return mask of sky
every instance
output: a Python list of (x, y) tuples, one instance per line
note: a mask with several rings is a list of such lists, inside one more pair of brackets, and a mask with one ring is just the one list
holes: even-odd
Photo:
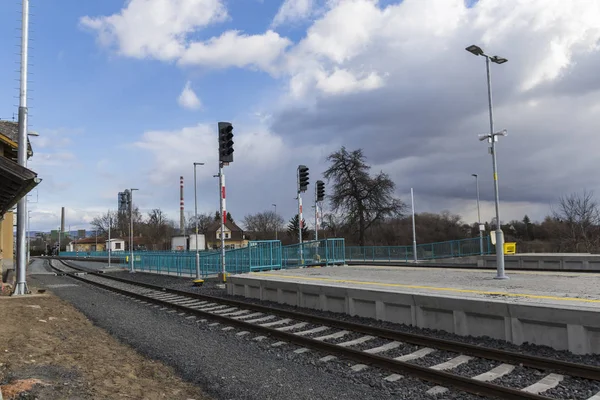
[[(144, 213), (158, 207), (179, 221), (179, 177), (184, 176), (186, 216), (194, 211), (193, 161), (206, 163), (197, 169), (198, 212), (215, 212), (219, 205), (217, 121), (230, 121), (234, 127), (234, 162), (225, 168), (228, 210), (237, 221), (249, 214), (274, 208), (287, 220), (296, 213), (296, 167), (302, 163), (310, 168), (310, 186), (303, 204), (312, 204), (313, 184), (327, 167), (326, 156), (342, 147), (363, 150), (374, 173), (384, 171), (396, 182), (396, 195), (410, 205), (410, 189), (414, 187), (416, 212), (453, 211), (470, 223), (477, 220), (476, 187), (472, 174), (479, 174), (482, 220), (490, 221), (494, 215), (492, 159), (478, 135), (489, 132), (485, 60), (464, 50), (475, 43), (487, 53), (508, 58), (508, 63), (491, 66), (495, 131), (508, 130), (497, 145), (501, 221), (523, 218), (524, 214), (541, 221), (561, 195), (588, 189), (600, 194), (597, 164), (600, 118), (600, 2), (593, 0), (379, 0), (153, 0), (53, 1), (31, 0), (29, 127), (41, 136), (31, 138), (34, 154), (28, 164), (44, 181), (30, 194), (31, 230), (57, 229), (61, 206), (67, 208), (66, 227), (83, 230), (95, 216), (117, 208), (117, 192), (134, 187), (134, 202)], [(18, 109), (18, 82), (20, 1), (0, 2), (0, 119), (12, 119)]]

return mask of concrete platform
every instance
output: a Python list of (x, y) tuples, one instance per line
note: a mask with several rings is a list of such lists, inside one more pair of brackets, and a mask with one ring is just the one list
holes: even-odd
[(373, 318), (426, 328), (443, 330), (461, 335), (487, 336), (519, 344), (529, 342), (579, 354), (600, 353), (600, 274), (588, 273), (510, 271), (510, 280), (494, 280), (495, 273), (487, 270), (404, 267), (345, 266), (339, 267), (294, 269), (230, 276), (227, 288), (229, 294), (261, 299), (303, 307)]

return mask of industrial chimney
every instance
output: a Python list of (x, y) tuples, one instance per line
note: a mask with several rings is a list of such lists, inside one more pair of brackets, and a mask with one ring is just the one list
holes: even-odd
[(65, 207), (62, 207), (61, 210), (61, 229), (60, 227), (61, 232), (65, 232)]

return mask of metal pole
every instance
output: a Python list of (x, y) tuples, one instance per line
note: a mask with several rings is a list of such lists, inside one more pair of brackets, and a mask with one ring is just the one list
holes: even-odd
[(226, 196), (225, 189), (225, 179), (223, 171), (223, 163), (219, 163), (219, 168), (220, 194), (220, 201), (221, 223), (221, 274), (222, 282), (225, 283), (226, 281), (226, 263), (225, 240), (225, 233), (224, 231), (226, 219), (226, 205), (225, 200)]
[(30, 241), (31, 243), (30, 234), (30, 221), (31, 217), (30, 216), (31, 210), (28, 210), (27, 227), (27, 265), (29, 265), (30, 261)]
[(315, 185), (315, 240), (318, 240), (318, 211), (317, 192), (317, 186), (315, 183), (314, 187)]
[(413, 188), (411, 188), (411, 194), (412, 214), (412, 220), (413, 240), (413, 248), (414, 260), (415, 264), (418, 261), (417, 250), (416, 234), (415, 219), (415, 212), (414, 197)]
[(111, 266), (111, 254), (112, 250), (111, 233), (112, 217), (109, 209), (108, 214), (109, 219), (108, 234), (108, 268), (112, 267)]
[(480, 243), (480, 255), (483, 255), (484, 251), (483, 250), (483, 232), (481, 228), (480, 204), (480, 196), (478, 180), (478, 175), (476, 174), (471, 174), (475, 177), (476, 183), (477, 200), (478, 222), (478, 227)]
[(276, 221), (275, 234), (275, 240), (278, 240), (278, 226), (277, 221), (278, 223), (277, 217), (278, 219), (277, 212), (277, 205), (275, 204), (271, 204), (274, 206), (275, 210), (275, 216), (274, 216)]
[(138, 189), (135, 189), (131, 188), (130, 191), (130, 246), (131, 264), (130, 273), (135, 273), (134, 262), (134, 248), (133, 237), (134, 239), (133, 232), (133, 212), (132, 214), (133, 206), (133, 191)]
[[(28, 114), (27, 103), (27, 84), (28, 54), (29, 0), (22, 0), (22, 26), (21, 49), (20, 90), (18, 117), (18, 164), (22, 166), (27, 166), (28, 142), (27, 134), (28, 126), (27, 118)], [(12, 295), (24, 295), (28, 293), (26, 278), (26, 241), (25, 233), (26, 229), (27, 207), (27, 200), (25, 196), (19, 200), (17, 207), (17, 241), (16, 256), (17, 260), (16, 277), (16, 284)]]
[(496, 279), (509, 279), (505, 274), (504, 255), (504, 246), (503, 233), (501, 229), (501, 226), (499, 210), (499, 193), (498, 186), (497, 165), (495, 145), (496, 138), (494, 134), (493, 112), (492, 101), (491, 75), (490, 70), (490, 61), (488, 56), (485, 56), (486, 62), (487, 81), (489, 110), (491, 147), (493, 162), (493, 175), (494, 179), (495, 201), (496, 223), (496, 244), (497, 266), (497, 274)]
[(196, 255), (195, 253), (196, 259), (196, 279), (200, 279), (200, 264), (198, 244), (198, 224), (197, 201), (197, 190), (196, 173), (196, 169), (197, 163), (194, 163), (194, 192), (195, 214), (195, 239)]

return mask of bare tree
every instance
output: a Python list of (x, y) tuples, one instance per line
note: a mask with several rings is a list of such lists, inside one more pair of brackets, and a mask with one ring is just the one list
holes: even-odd
[(284, 223), (284, 219), (278, 214), (273, 211), (265, 211), (254, 214), (246, 215), (243, 220), (243, 223), (247, 232), (251, 232), (257, 240), (274, 239), (276, 231), (280, 231)]
[[(198, 215), (198, 234), (205, 234), (209, 226), (214, 223), (215, 220), (214, 217), (209, 214), (211, 213), (202, 213)], [(196, 217), (192, 216), (189, 220), (188, 227), (188, 232), (195, 233), (196, 225)]]
[[(113, 212), (111, 211), (94, 218), (90, 223), (92, 229), (97, 231), (99, 236), (108, 236), (109, 217), (110, 215), (111, 225), (111, 233), (113, 237), (119, 237), (124, 238), (129, 236), (129, 226), (130, 216), (129, 212)], [(139, 225), (143, 223), (143, 218), (138, 207), (134, 206), (133, 213), (132, 211), (134, 224)]]
[(561, 231), (559, 234), (569, 250), (573, 251), (577, 251), (581, 248), (588, 252), (598, 248), (600, 241), (600, 210), (597, 201), (594, 199), (593, 192), (585, 190), (581, 194), (575, 193), (561, 197), (559, 200), (558, 210), (553, 210), (553, 215), (561, 224)]
[(365, 163), (365, 158), (361, 149), (349, 152), (343, 147), (338, 151), (333, 153), (326, 158), (332, 164), (323, 176), (329, 181), (333, 181), (333, 192), (330, 198), (330, 203), (334, 212), (340, 212), (345, 216), (344, 220), (347, 226), (355, 227), (358, 237), (358, 244), (364, 247), (366, 231), (375, 223), (381, 221), (387, 217), (400, 216), (405, 206), (400, 200), (394, 197), (395, 184), (388, 175), (382, 172), (373, 177), (369, 175), (370, 166)]

